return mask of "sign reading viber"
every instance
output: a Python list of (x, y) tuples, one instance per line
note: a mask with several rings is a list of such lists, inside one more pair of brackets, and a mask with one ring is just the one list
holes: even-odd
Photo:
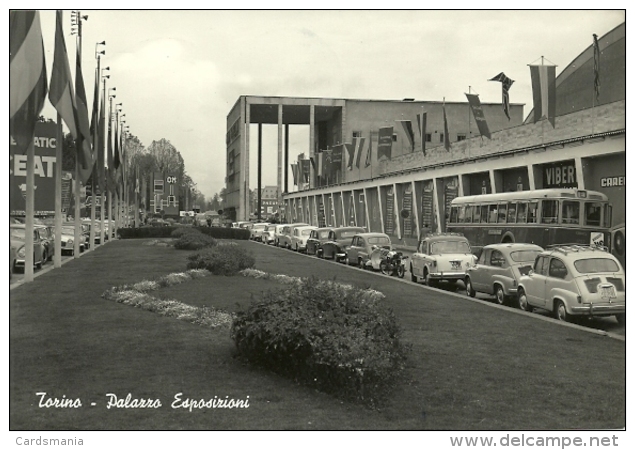
[[(54, 178), (56, 159), (56, 122), (37, 122), (35, 127), (34, 148), (34, 209), (36, 215), (54, 214), (55, 198), (55, 187)], [(14, 215), (24, 215), (26, 208), (26, 189), (27, 155), (17, 151), (15, 141), (10, 136), (9, 175), (10, 205), (10, 213)]]

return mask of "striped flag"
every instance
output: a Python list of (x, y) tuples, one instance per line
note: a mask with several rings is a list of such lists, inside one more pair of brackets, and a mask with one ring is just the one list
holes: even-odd
[(361, 155), (364, 145), (365, 141), (364, 137), (358, 136), (360, 137), (353, 137), (353, 144), (355, 151), (354, 150), (355, 158), (355, 167), (360, 168)]
[(478, 94), (471, 94), (465, 93), (472, 112), (473, 117), (474, 117), (481, 136), (485, 136), (491, 140), (491, 135), (488, 126)]
[(444, 146), (447, 151), (450, 151), (450, 146), (451, 148), (450, 142), (448, 126), (447, 118), (446, 114), (445, 103), (443, 103), (443, 112), (444, 132)]
[(99, 141), (96, 149), (97, 153), (97, 163), (99, 168), (98, 175), (100, 190), (103, 192), (105, 189), (106, 180), (105, 169), (105, 151), (106, 151), (104, 138), (106, 134), (105, 126), (105, 98), (102, 97), (100, 102), (99, 123)]
[(509, 90), (514, 81), (508, 77), (502, 72), (497, 75), (488, 81), (498, 81), (502, 83), (502, 98), (503, 110), (510, 121), (510, 111)]
[(353, 169), (354, 157), (355, 147), (351, 144), (344, 144), (345, 147), (347, 151), (348, 160), (347, 167), (348, 171)]
[(369, 138), (369, 144), (368, 149), (366, 155), (365, 163), (365, 167), (369, 167), (371, 165), (372, 161), (372, 131), (371, 134)]
[(298, 183), (298, 164), (294, 163), (291, 164), (291, 165), (293, 176), (294, 181), (294, 185), (297, 185)]
[(555, 129), (556, 97), (555, 66), (551, 65), (530, 65), (530, 69), (532, 84), (533, 100), (534, 106), (533, 119), (534, 123), (546, 117)]
[(74, 112), (75, 106), (75, 102), (73, 85), (71, 75), (69, 60), (63, 32), (63, 12), (59, 9), (56, 13), (56, 24), (55, 47), (54, 59), (50, 84), (49, 100), (66, 124), (70, 132), (74, 139), (78, 138)]
[(408, 141), (409, 149), (414, 152), (414, 132), (412, 126), (412, 124), (410, 120), (397, 120), (397, 122), (400, 122), (403, 128)]
[(594, 84), (595, 96), (596, 102), (599, 102), (600, 88), (600, 52), (598, 40), (596, 34), (593, 34), (593, 42), (594, 64)]
[(422, 114), (417, 114), (417, 122), (420, 136), (421, 140), (422, 151), (425, 157), (426, 155), (426, 139), (427, 117), (427, 112), (423, 112)]
[(39, 11), (22, 11), (10, 10), (10, 18), (9, 43), (10, 59), (10, 134), (16, 143), (18, 151), (25, 152), (29, 145), (33, 144), (35, 125), (44, 105), (48, 87), (43, 43)]
[(76, 73), (75, 86), (76, 98), (75, 119), (78, 126), (78, 139), (76, 143), (76, 149), (78, 153), (79, 169), (79, 181), (84, 185), (91, 174), (94, 161), (91, 146), (91, 140), (90, 125), (88, 119), (87, 103), (81, 65), (81, 57), (78, 46), (76, 57)]

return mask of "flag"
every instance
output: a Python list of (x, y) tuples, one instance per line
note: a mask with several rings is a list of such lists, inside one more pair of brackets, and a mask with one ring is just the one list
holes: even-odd
[(364, 145), (365, 141), (364, 137), (358, 136), (360, 137), (353, 137), (353, 142), (355, 158), (355, 166), (360, 169), (360, 165), (361, 155)]
[(474, 117), (481, 136), (485, 136), (491, 140), (491, 137), (487, 122), (478, 95), (474, 94), (469, 94), (465, 93), (466, 96), (470, 105), (472, 113)]
[(90, 127), (88, 117), (87, 103), (81, 65), (81, 57), (78, 46), (76, 57), (76, 73), (75, 86), (76, 98), (75, 118), (78, 128), (78, 138), (76, 142), (76, 151), (78, 152), (79, 172), (79, 181), (84, 185), (90, 176), (94, 162), (91, 147), (91, 138)]
[(112, 119), (110, 116), (108, 119), (108, 130), (106, 152), (106, 159), (108, 167), (108, 186), (109, 191), (113, 191), (116, 182), (115, 175), (114, 161), (113, 150), (114, 152), (113, 146)]
[(70, 66), (63, 31), (63, 12), (59, 9), (56, 13), (56, 28), (54, 58), (49, 93), (49, 99), (51, 103), (65, 123), (74, 139), (78, 138), (74, 112), (75, 106), (74, 90), (71, 77)]
[(593, 34), (593, 42), (594, 64), (594, 84), (595, 98), (596, 102), (599, 102), (600, 86), (600, 52), (599, 45), (596, 34)]
[(555, 79), (555, 66), (543, 65), (535, 66), (530, 66), (534, 107), (533, 118), (534, 124), (545, 117), (549, 120), (553, 127), (555, 127), (556, 90)]
[(422, 152), (426, 157), (426, 143), (425, 145), (426, 139), (427, 117), (427, 112), (423, 112), (422, 114), (417, 114), (417, 122), (421, 139)]
[(120, 146), (120, 134), (118, 124), (118, 118), (115, 118), (114, 139), (113, 167), (117, 171), (119, 168), (121, 163)]
[(97, 163), (99, 168), (98, 175), (100, 189), (103, 193), (105, 189), (106, 180), (105, 171), (105, 151), (106, 151), (104, 138), (106, 133), (105, 128), (105, 99), (103, 96), (101, 100), (99, 116), (99, 141), (96, 149), (97, 153)]
[(408, 140), (409, 149), (411, 149), (411, 151), (414, 151), (414, 133), (411, 122), (410, 120), (399, 120), (396, 122), (400, 122), (403, 128), (405, 133)]
[(9, 44), (10, 48), (10, 135), (15, 141), (19, 151), (24, 152), (33, 143), (35, 126), (44, 105), (48, 87), (43, 43), (39, 11), (24, 11), (10, 10)]
[(443, 107), (443, 112), (444, 132), (444, 146), (447, 151), (449, 151), (451, 146), (450, 147), (450, 142), (448, 126), (446, 113), (445, 104), (444, 102)]
[(294, 181), (294, 185), (297, 185), (298, 183), (298, 164), (296, 163), (292, 163), (291, 165), (293, 176)]
[(345, 147), (347, 151), (347, 155), (348, 159), (347, 167), (348, 171), (353, 169), (355, 147), (351, 144), (344, 144)]
[(369, 138), (369, 144), (366, 156), (365, 163), (365, 167), (369, 167), (371, 165), (372, 161), (372, 131), (371, 134)]
[(101, 174), (98, 162), (101, 160), (99, 153), (99, 143), (100, 137), (103, 141), (103, 137), (99, 132), (99, 105), (100, 97), (99, 93), (100, 77), (100, 58), (98, 58), (95, 72), (94, 89), (93, 104), (90, 127), (90, 131), (92, 139), (93, 159), (98, 163), (93, 165), (93, 170), (92, 175), (94, 184), (96, 180), (100, 187), (104, 184), (101, 178)]
[(502, 72), (497, 75), (488, 81), (498, 81), (502, 83), (502, 99), (503, 109), (505, 113), (509, 120), (511, 120), (509, 111), (510, 107), (509, 96), (509, 90), (512, 85), (514, 81), (506, 76), (503, 72)]
[(379, 129), (378, 140), (378, 148), (377, 159), (381, 160), (382, 157), (386, 157), (387, 159), (391, 159), (392, 143), (393, 127), (383, 127)]
[(308, 183), (310, 178), (310, 160), (306, 159), (303, 159), (299, 161), (302, 175), (303, 175), (304, 183)]

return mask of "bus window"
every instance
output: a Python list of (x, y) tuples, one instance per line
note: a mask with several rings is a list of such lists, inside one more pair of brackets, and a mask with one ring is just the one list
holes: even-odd
[(604, 212), (604, 227), (611, 228), (612, 226), (612, 206), (609, 204), (605, 204), (604, 207), (605, 207)]
[(495, 205), (489, 205), (488, 215), (488, 219), (487, 222), (490, 223), (497, 223), (497, 214), (498, 212), (497, 207), (498, 205), (493, 204)]
[(515, 203), (509, 203), (508, 207), (507, 216), (507, 223), (516, 223), (517, 204)]
[(481, 223), (487, 223), (488, 213), (488, 205), (482, 205), (481, 208), (481, 214), (480, 212), (481, 219)]
[(517, 219), (517, 223), (526, 223), (527, 221), (527, 203), (523, 202), (518, 204)]
[(458, 209), (458, 213), (457, 222), (460, 223), (465, 223), (465, 206), (459, 206)]
[(457, 222), (458, 208), (460, 207), (454, 206), (451, 207), (450, 223), (455, 223)]
[(475, 223), (479, 223), (481, 220), (481, 206), (477, 205), (473, 206), (473, 222)]
[(593, 202), (586, 202), (584, 209), (584, 225), (593, 226), (600, 226), (602, 204)]
[(507, 203), (503, 203), (498, 205), (498, 223), (504, 223), (506, 222), (507, 210)]
[(559, 200), (546, 200), (546, 199), (542, 201), (541, 223), (546, 224), (551, 224), (558, 223), (558, 218)]
[(527, 223), (537, 223), (537, 215), (538, 203), (536, 202), (530, 202), (528, 203), (527, 216)]
[(466, 205), (465, 210), (465, 223), (472, 223), (472, 219), (473, 209), (474, 209), (472, 205)]
[(580, 224), (580, 205), (578, 201), (570, 201), (567, 200), (563, 201), (562, 224)]

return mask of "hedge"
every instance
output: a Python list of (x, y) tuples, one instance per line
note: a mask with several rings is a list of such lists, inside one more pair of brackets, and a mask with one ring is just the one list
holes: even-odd
[(137, 228), (118, 228), (117, 233), (121, 239), (154, 238), (162, 238), (173, 237), (172, 234), (175, 230), (194, 229), (199, 231), (204, 234), (212, 237), (216, 239), (249, 240), (250, 230), (235, 228), (205, 227), (169, 226), (155, 227), (147, 226)]
[(252, 364), (263, 367), (342, 398), (350, 399), (371, 405), (377, 405), (386, 397), (405, 367), (406, 356), (411, 347), (401, 341), (402, 332), (393, 313), (385, 304), (383, 294), (377, 292), (317, 279), (312, 277), (294, 284), (281, 291), (274, 290), (264, 293), (261, 301), (254, 301), (246, 310), (238, 312), (230, 333), (239, 354)]
[(216, 275), (235, 275), (243, 269), (252, 268), (255, 264), (255, 259), (250, 252), (234, 243), (219, 243), (218, 245), (207, 248), (197, 253), (188, 256), (187, 269), (205, 269)]

